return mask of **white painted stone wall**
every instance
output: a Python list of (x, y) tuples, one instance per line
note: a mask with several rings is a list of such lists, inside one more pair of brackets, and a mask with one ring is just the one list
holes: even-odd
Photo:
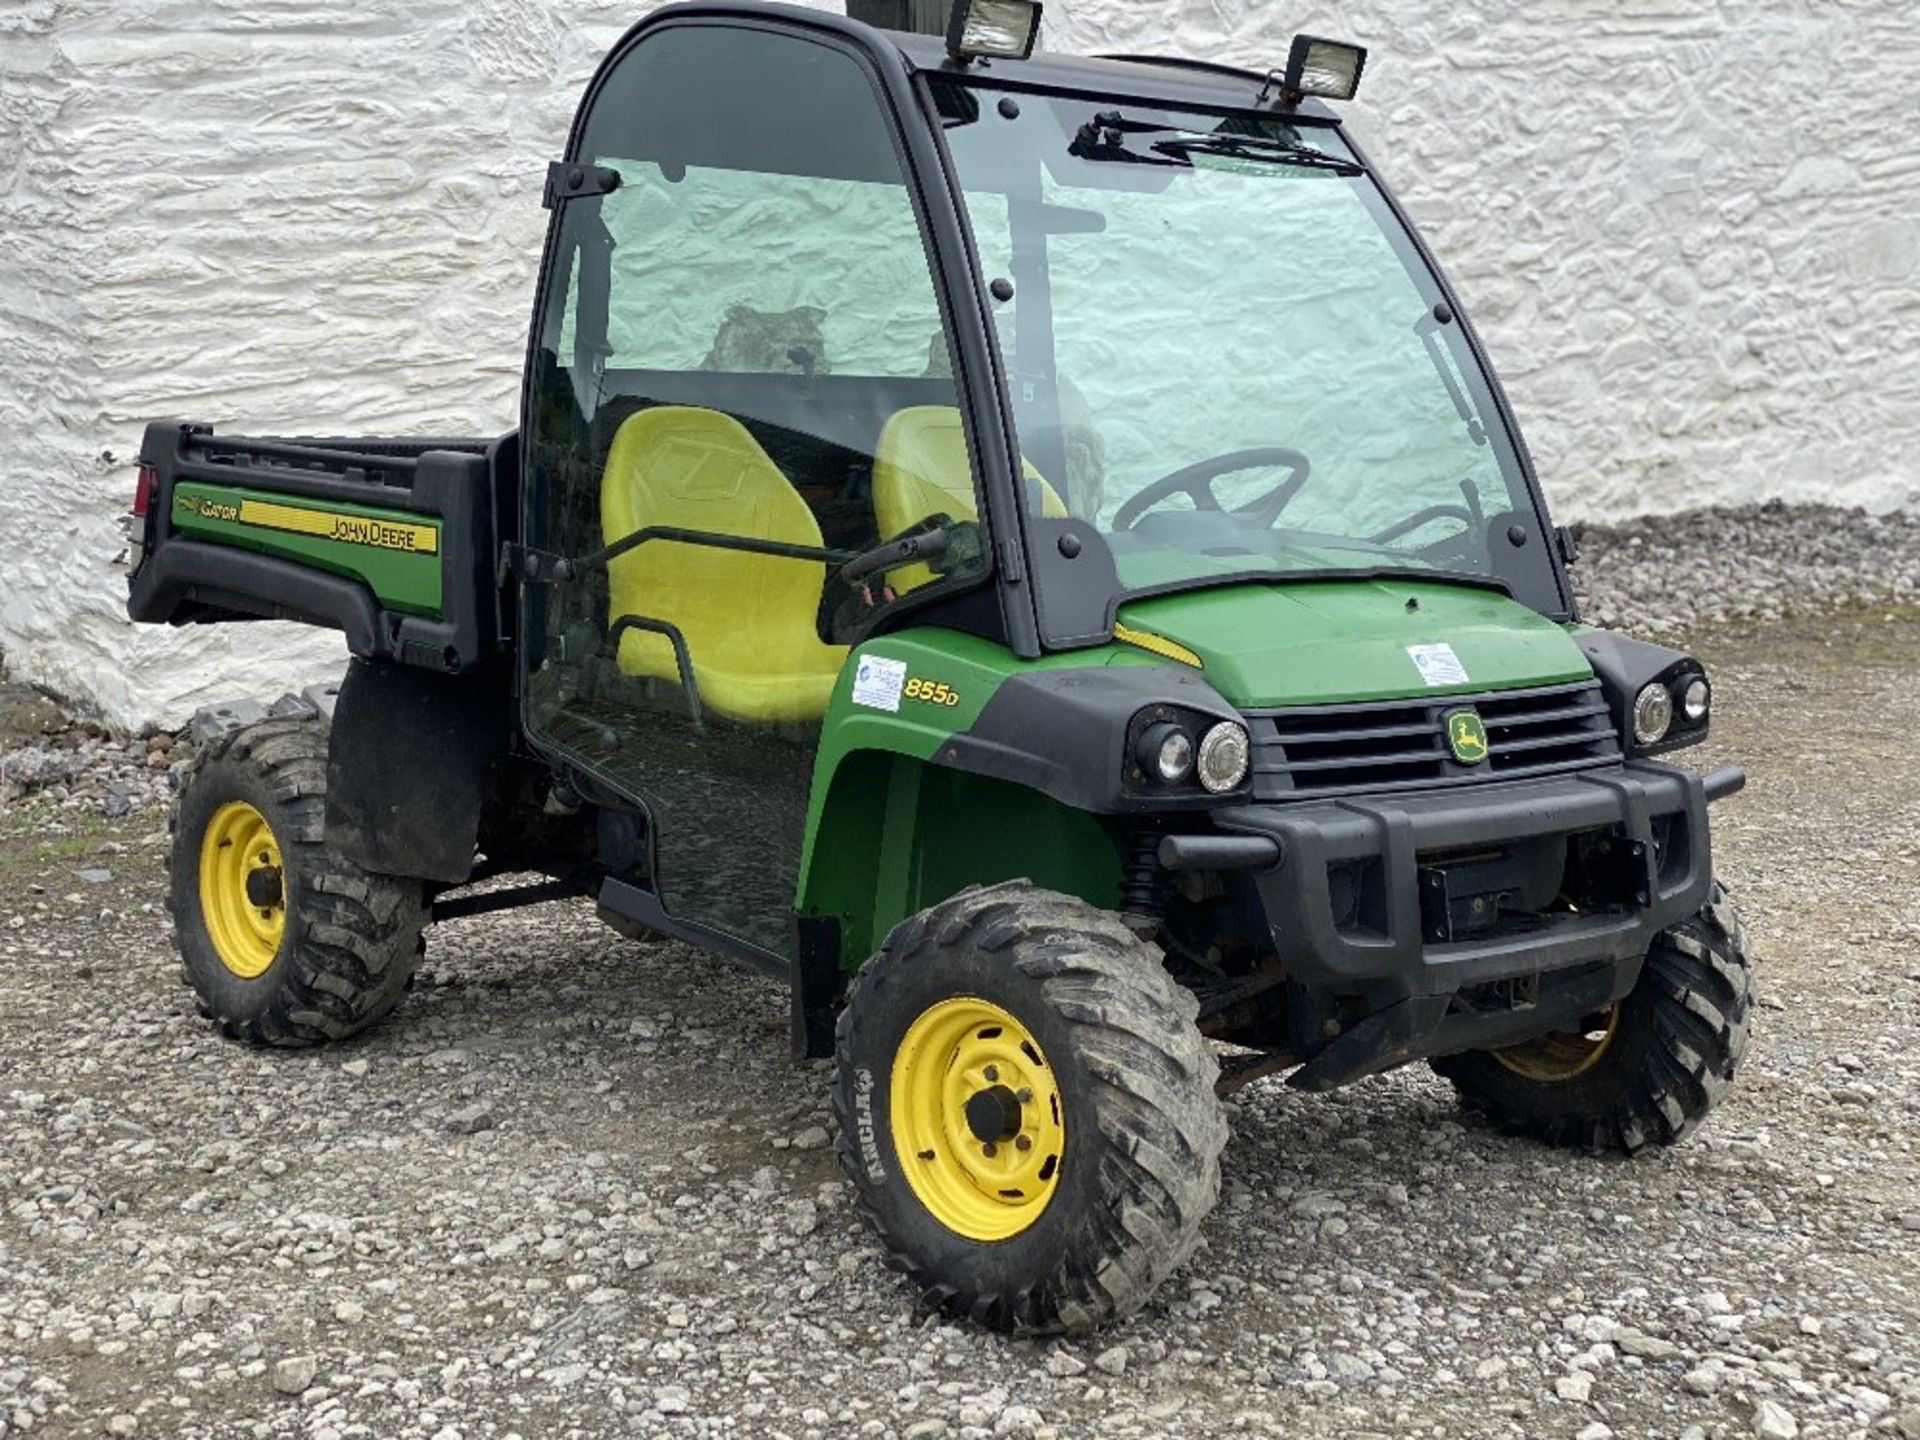
[[(11, 670), (91, 700), (118, 721), (178, 720), (195, 705), (239, 693), (270, 695), (340, 664), (335, 637), (264, 624), (164, 633), (127, 625), (115, 556), (142, 423), (167, 415), (260, 432), (475, 432), (509, 427), (543, 222), (538, 183), (597, 58), (645, 7), (628, 0), (0, 0), (0, 647)], [(1560, 515), (1604, 517), (1772, 497), (1898, 507), (1920, 489), (1920, 166), (1910, 111), (1920, 67), (1920, 8), (1911, 0), (1204, 0), (1054, 0), (1046, 42), (1060, 50), (1158, 51), (1276, 64), (1294, 30), (1354, 37), (1374, 47), (1353, 127), (1426, 229), (1487, 337)]]

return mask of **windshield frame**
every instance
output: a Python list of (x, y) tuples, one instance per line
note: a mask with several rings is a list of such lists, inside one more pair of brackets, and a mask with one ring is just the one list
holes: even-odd
[[(1449, 307), (1464, 355), (1450, 351), (1468, 386), (1496, 422), (1532, 516), (1554, 592), (1552, 603), (1521, 597), (1545, 617), (1567, 624), (1579, 618), (1575, 600), (1532, 458), (1505, 391), (1452, 284), (1395, 193), (1338, 117), (1318, 105), (1293, 111), (1199, 103), (1190, 95), (1100, 92), (1073, 86), (1023, 83), (1023, 77), (928, 68), (914, 76), (960, 214), (968, 259), (978, 266), (979, 246), (962, 175), (947, 139), (933, 85), (959, 83), (982, 97), (983, 108), (997, 97), (1028, 95), (1051, 102), (1065, 100), (1099, 109), (1134, 108), (1288, 125), (1309, 145), (1316, 129), (1335, 136), (1363, 173), (1357, 182), (1369, 186), (1386, 219), (1379, 218), (1386, 238)], [(1356, 578), (1362, 570), (1280, 572), (1268, 565), (1152, 586), (1128, 588), (1120, 580), (1106, 536), (1084, 521), (1043, 520), (1022, 503), (1014, 515), (996, 521), (1000, 544), (1015, 540), (1026, 558), (1027, 589), (1042, 647), (1052, 651), (1107, 643), (1122, 604), (1148, 595), (1242, 583), (1309, 583)], [(994, 379), (1002, 425), (1020, 454), (1018, 428), (1002, 346), (994, 342)], [(1437, 569), (1418, 573), (1425, 579), (1513, 590), (1496, 575), (1453, 573)], [(1395, 578), (1409, 578), (1419, 567), (1388, 562), (1364, 571)], [(977, 282), (984, 291), (987, 276), (976, 269)], [(1019, 586), (1019, 570), (1005, 580)]]

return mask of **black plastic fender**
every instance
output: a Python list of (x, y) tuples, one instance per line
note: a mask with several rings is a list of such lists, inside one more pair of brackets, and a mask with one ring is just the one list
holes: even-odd
[(1225, 720), (1245, 724), (1238, 711), (1213, 689), (1199, 672), (1180, 664), (1037, 669), (1011, 676), (1001, 684), (969, 727), (946, 740), (933, 757), (936, 763), (1023, 785), (1074, 808), (1101, 814), (1148, 813), (1209, 808), (1231, 797), (1208, 794), (1195, 782), (1177, 786), (1155, 785), (1136, 773), (1130, 744), (1138, 725), (1164, 719), (1183, 723), (1197, 739), (1206, 726)]
[(503, 666), (457, 677), (384, 661), (354, 659), (340, 688), (331, 727), (326, 824), (330, 841), (363, 869), (451, 884), (466, 882), (472, 872), (483, 808), (493, 772), (507, 757), (512, 717), (510, 675)]
[[(1686, 684), (1695, 677), (1705, 678), (1704, 667), (1688, 653), (1621, 634), (1604, 631), (1584, 631), (1573, 636), (1600, 681), (1624, 748), (1632, 755), (1647, 756), (1663, 754), (1706, 739), (1710, 717), (1696, 722), (1687, 719), (1679, 703)], [(1643, 687), (1654, 682), (1664, 683), (1674, 692), (1675, 714), (1669, 734), (1655, 745), (1641, 745), (1634, 739), (1633, 712), (1635, 698)]]

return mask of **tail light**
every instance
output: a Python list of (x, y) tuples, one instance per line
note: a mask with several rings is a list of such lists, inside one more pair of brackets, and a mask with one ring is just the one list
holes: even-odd
[(130, 517), (124, 522), (128, 540), (126, 563), (130, 574), (140, 569), (151, 539), (152, 520), (148, 517), (158, 483), (156, 471), (150, 464), (142, 463), (137, 468), (136, 486)]

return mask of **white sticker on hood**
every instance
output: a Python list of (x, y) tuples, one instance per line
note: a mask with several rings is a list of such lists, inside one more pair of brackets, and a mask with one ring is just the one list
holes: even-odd
[(1405, 649), (1428, 686), (1439, 686), (1469, 683), (1470, 676), (1448, 643), (1410, 645)]
[(851, 699), (854, 704), (895, 713), (899, 710), (908, 666), (905, 662), (868, 654), (860, 657), (853, 683)]

